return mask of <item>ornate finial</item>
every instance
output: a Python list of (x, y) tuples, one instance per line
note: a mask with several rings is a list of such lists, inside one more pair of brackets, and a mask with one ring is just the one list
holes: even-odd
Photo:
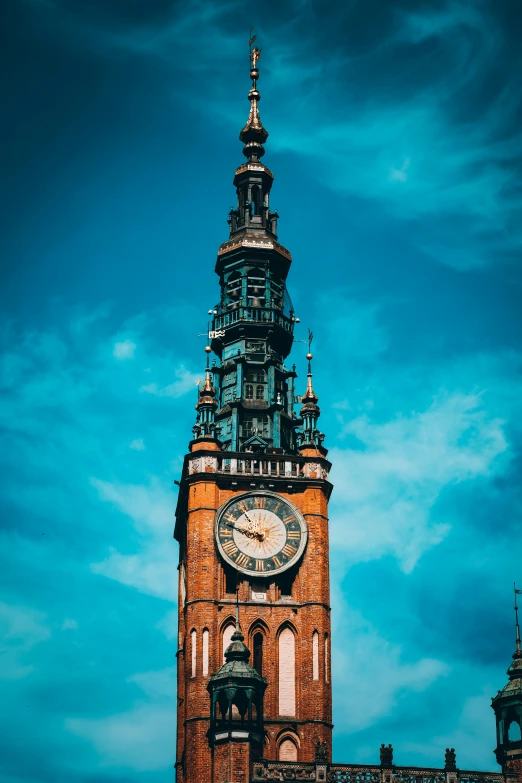
[(520, 626), (518, 620), (518, 612), (517, 595), (522, 595), (522, 590), (517, 590), (516, 582), (513, 582), (513, 590), (515, 597), (515, 615), (516, 643), (517, 647), (515, 653), (518, 658), (522, 657), (522, 650), (520, 646)]
[(256, 35), (252, 36), (253, 28), (250, 28), (250, 33), (249, 46), (250, 52), (251, 70), (257, 70), (256, 65), (257, 62), (260, 58), (261, 50), (256, 47), (252, 49), (252, 45), (256, 40)]
[(241, 660), (248, 661), (250, 654), (250, 652), (244, 643), (244, 638), (239, 621), (239, 585), (236, 588), (236, 625), (235, 630), (231, 638), (231, 642), (225, 653), (225, 657), (227, 661), (234, 660)]
[(244, 143), (243, 153), (249, 160), (254, 161), (259, 160), (264, 153), (264, 149), (263, 145), (269, 135), (265, 129), (260, 118), (258, 104), (261, 98), (261, 96), (257, 89), (257, 80), (259, 77), (259, 72), (257, 68), (257, 63), (261, 54), (261, 49), (256, 47), (252, 48), (252, 45), (256, 39), (256, 36), (252, 36), (252, 28), (250, 28), (249, 51), (250, 49), (250, 76), (252, 80), (252, 86), (247, 97), (251, 103), (249, 116), (246, 124), (239, 135), (240, 140)]
[(302, 399), (303, 402), (310, 402), (314, 403), (314, 404), (318, 402), (318, 398), (313, 389), (312, 384), (312, 369), (311, 362), (313, 358), (313, 354), (311, 352), (311, 346), (313, 339), (313, 335), (312, 331), (308, 328), (308, 353), (306, 354), (306, 358), (308, 361), (307, 388), (305, 394)]
[(391, 744), (386, 747), (383, 742), (380, 749), (380, 761), (381, 765), (393, 765), (393, 748)]
[(311, 362), (313, 358), (311, 351), (311, 346), (313, 339), (313, 333), (309, 328), (308, 333), (308, 352), (306, 356), (308, 363), (307, 390), (301, 399), (302, 405), (300, 412), (303, 422), (303, 429), (297, 431), (296, 435), (299, 447), (306, 444), (315, 444), (316, 447), (321, 446), (324, 439), (324, 434), (317, 429), (317, 421), (320, 415), (320, 409), (318, 405), (318, 398), (312, 386), (312, 367)]
[(456, 771), (456, 754), (454, 748), (447, 748), (445, 752), (445, 768), (444, 766), (445, 771)]

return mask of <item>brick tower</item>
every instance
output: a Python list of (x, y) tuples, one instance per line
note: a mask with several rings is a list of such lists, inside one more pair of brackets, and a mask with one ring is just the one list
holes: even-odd
[(316, 756), (326, 762), (331, 760), (331, 709), (328, 502), (332, 487), (328, 480), (329, 464), (317, 423), (320, 411), (312, 382), (311, 356), (308, 352), (308, 381), (303, 397), (295, 397), (295, 370), (284, 366), (292, 347), (296, 317), (285, 285), (292, 256), (277, 240), (277, 212), (270, 209), (269, 198), (274, 175), (261, 161), (268, 134), (260, 120), (257, 88), (259, 49), (251, 49), (250, 113), (240, 136), (246, 161), (234, 172), (238, 206), (229, 213), (230, 238), (219, 248), (216, 266), (221, 291), (220, 302), (213, 310), (204, 381), (199, 390), (196, 422), (182, 472), (174, 535), (180, 545), (178, 670), (177, 781), (185, 783), (248, 783), (253, 759), (312, 762)]

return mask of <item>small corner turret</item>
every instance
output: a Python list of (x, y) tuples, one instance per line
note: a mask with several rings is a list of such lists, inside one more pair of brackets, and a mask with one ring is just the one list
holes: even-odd
[(313, 388), (312, 382), (313, 378), (311, 361), (312, 363), (313, 356), (310, 350), (313, 339), (313, 334), (309, 329), (308, 334), (308, 352), (306, 356), (308, 363), (307, 386), (306, 392), (301, 399), (302, 405), (300, 413), (302, 421), (302, 428), (296, 432), (296, 437), (299, 449), (301, 453), (308, 451), (315, 451), (324, 456), (327, 452), (322, 445), (325, 435), (318, 430), (317, 426), (317, 422), (320, 415), (320, 409), (318, 405), (318, 397)]
[(205, 372), (205, 382), (199, 387), (198, 400), (196, 407), (197, 413), (196, 422), (193, 428), (193, 434), (195, 440), (203, 438), (217, 439), (219, 432), (219, 428), (216, 424), (215, 419), (215, 412), (218, 406), (216, 398), (216, 390), (212, 382), (209, 358), (211, 350), (210, 346), (206, 346), (205, 350), (207, 358)]
[(522, 590), (518, 590), (514, 584), (516, 642), (513, 660), (507, 671), (509, 679), (507, 684), (497, 694), (492, 700), (492, 707), (495, 713), (497, 732), (497, 746), (495, 750), (495, 754), (504, 774), (511, 776), (522, 783), (522, 652), (518, 611), (517, 595), (522, 594)]

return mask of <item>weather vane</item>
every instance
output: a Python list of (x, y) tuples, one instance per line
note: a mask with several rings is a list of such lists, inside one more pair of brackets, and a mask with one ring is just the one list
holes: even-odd
[(250, 28), (250, 35), (249, 44), (251, 65), (252, 69), (256, 69), (256, 64), (259, 59), (261, 54), (261, 50), (257, 46), (252, 49), (252, 45), (256, 39), (256, 35), (252, 36), (253, 28)]

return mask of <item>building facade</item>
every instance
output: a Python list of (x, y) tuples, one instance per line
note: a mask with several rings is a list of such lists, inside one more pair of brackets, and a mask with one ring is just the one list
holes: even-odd
[[(330, 465), (318, 425), (320, 410), (313, 386), (311, 340), (309, 333), (307, 380), (300, 386), (294, 367), (286, 367), (297, 320), (286, 284), (292, 254), (277, 240), (278, 214), (269, 207), (274, 174), (262, 162), (267, 134), (259, 116), (258, 48), (251, 49), (250, 113), (240, 135), (246, 160), (234, 173), (237, 204), (229, 213), (229, 238), (219, 248), (215, 269), (220, 285), (220, 302), (211, 310), (204, 380), (198, 390), (196, 422), (181, 476), (175, 531), (180, 550), (176, 777), (179, 783), (245, 783), (264, 780), (352, 781), (418, 783), (475, 783), (481, 776), (496, 783), (504, 777), (494, 773), (474, 773), (474, 779), (457, 770), (454, 751), (449, 748), (440, 771), (394, 767), (392, 746), (381, 746), (378, 767), (331, 764), (332, 708), (328, 511)], [(522, 712), (503, 702), (494, 708), (500, 728), (497, 757), (507, 770), (504, 724), (522, 721)]]

